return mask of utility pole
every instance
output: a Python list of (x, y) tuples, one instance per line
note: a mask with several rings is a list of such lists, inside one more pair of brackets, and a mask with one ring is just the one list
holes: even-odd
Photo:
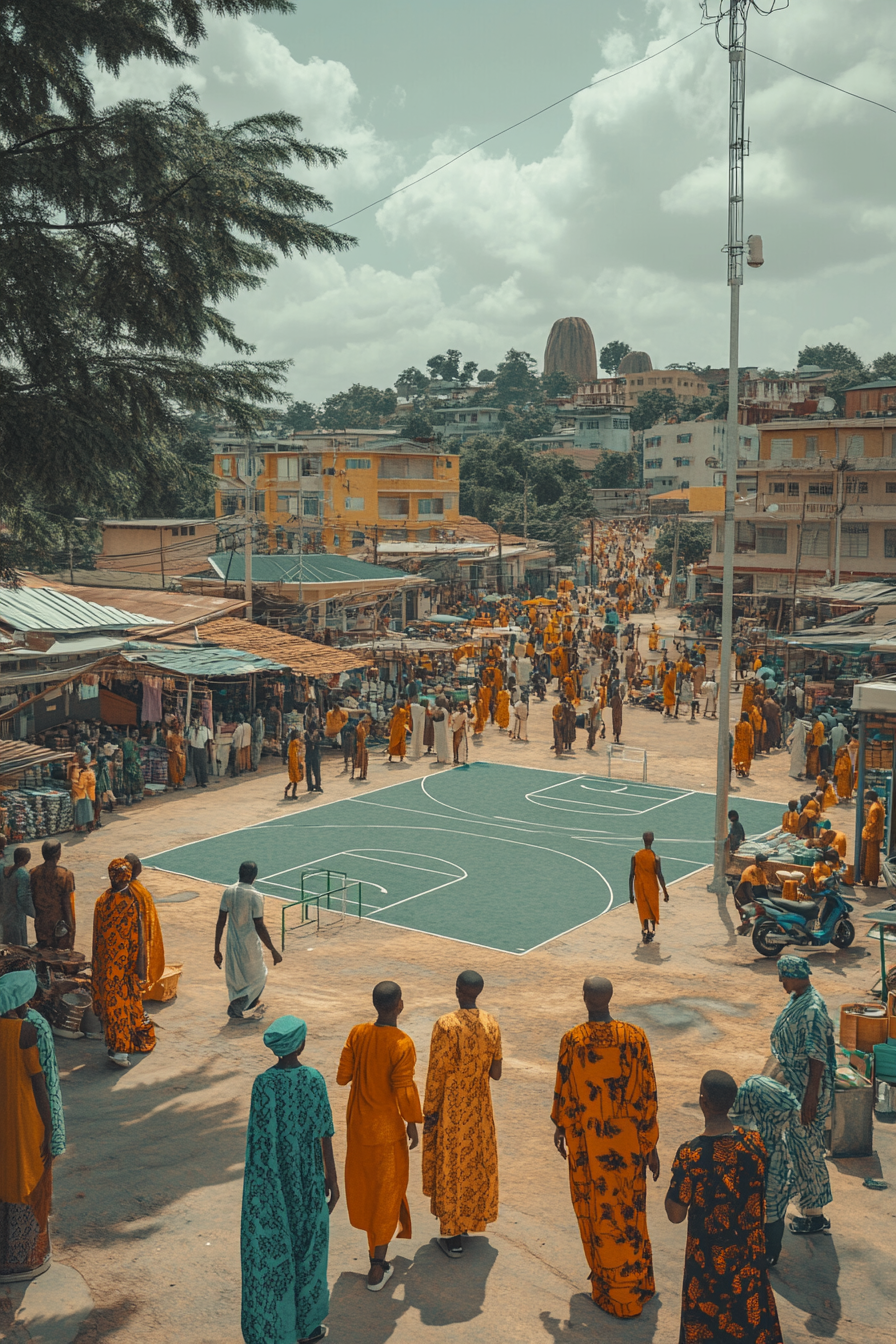
[(667, 603), (667, 609), (675, 606), (675, 592), (677, 580), (680, 532), (680, 515), (676, 514), (674, 527), (673, 548), (671, 563), (670, 588)]
[[(726, 437), (722, 613), (720, 651), (714, 868), (711, 889), (721, 896), (728, 892), (725, 878), (729, 772), (730, 697), (733, 615), (735, 519), (734, 514), (738, 443), (739, 304), (745, 246), (743, 228), (744, 183), (743, 162), (749, 148), (745, 132), (745, 77), (747, 17), (756, 0), (701, 0), (704, 21), (714, 24), (717, 43), (727, 50), (729, 63), (729, 116), (728, 207), (727, 278), (730, 299), (728, 412)], [(749, 239), (749, 265), (762, 265), (761, 238)], [(779, 0), (771, 0), (767, 9), (758, 11), (767, 14), (777, 7)], [(722, 37), (727, 18), (727, 41)]]
[(247, 464), (245, 488), (245, 574), (244, 597), (247, 604), (244, 618), (251, 622), (253, 618), (252, 557), (253, 538), (252, 533), (252, 513), (250, 507), (253, 484), (251, 479), (250, 460), (247, 455)]
[(524, 541), (528, 540), (528, 470), (524, 477)]
[(594, 518), (590, 518), (590, 582), (589, 587), (594, 588)]
[(497, 590), (500, 595), (504, 595), (502, 559), (503, 554), (502, 549), (502, 538), (503, 520), (498, 520), (496, 526), (498, 537), (498, 559)]
[(796, 598), (799, 572), (802, 555), (802, 550), (806, 511), (808, 496), (804, 494), (797, 538), (792, 589), (792, 601), (790, 627), (790, 632), (794, 633), (796, 620)]
[(159, 532), (160, 569), (161, 573), (161, 583), (163, 590), (165, 585), (164, 549), (164, 544), (163, 540), (164, 534), (164, 529), (160, 527)]

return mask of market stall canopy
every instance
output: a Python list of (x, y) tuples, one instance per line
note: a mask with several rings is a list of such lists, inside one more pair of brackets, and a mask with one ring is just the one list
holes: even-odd
[[(419, 638), (379, 638), (357, 648), (356, 653), (363, 649), (371, 653), (384, 652), (394, 652), (398, 653), (446, 651), (455, 649), (459, 646), (447, 641)], [(355, 666), (361, 666), (356, 660)]]
[[(247, 654), (272, 660), (280, 667), (286, 667), (298, 674), (314, 677), (326, 677), (353, 670), (364, 665), (365, 659), (359, 656), (367, 646), (358, 646), (349, 650), (335, 648), (308, 640), (272, 627), (254, 624), (240, 619), (227, 618), (207, 623), (197, 632), (201, 642), (190, 644), (187, 648), (205, 651), (212, 645), (217, 645), (222, 652), (237, 650)], [(166, 648), (182, 647), (182, 639), (177, 643), (165, 644)]]
[(0, 588), (0, 624), (23, 634), (45, 632), (58, 636), (113, 632), (127, 633), (135, 628), (168, 626), (169, 622), (145, 614), (75, 597), (51, 586)]
[[(254, 555), (252, 559), (252, 580), (258, 584), (297, 584), (301, 582), (310, 586), (327, 586), (362, 587), (373, 583), (389, 585), (418, 582), (412, 576), (391, 568), (369, 564), (333, 554)], [(207, 558), (218, 577), (232, 583), (242, 583), (245, 579), (245, 556), (241, 551), (218, 553)]]
[(417, 618), (412, 624), (419, 625), (433, 624), (444, 625), (468, 624), (468, 618), (462, 616), (443, 614), (436, 614), (423, 618)]
[(856, 684), (853, 691), (852, 708), (857, 711), (877, 713), (885, 713), (896, 716), (896, 679), (886, 678)]
[(888, 603), (896, 605), (896, 581), (881, 579), (854, 582), (832, 586), (826, 585), (807, 587), (799, 587), (799, 596), (817, 598), (825, 602), (835, 604), (844, 602), (860, 604)]
[(152, 668), (177, 675), (208, 679), (239, 677), (254, 673), (280, 672), (286, 669), (286, 664), (230, 648), (220, 648), (203, 643), (186, 646), (170, 643), (159, 643), (147, 641), (131, 641), (122, 646), (119, 656), (132, 665)]
[(70, 758), (74, 755), (74, 751), (55, 751), (25, 742), (2, 740), (0, 744), (0, 779), (19, 777), (27, 771), (38, 766)]

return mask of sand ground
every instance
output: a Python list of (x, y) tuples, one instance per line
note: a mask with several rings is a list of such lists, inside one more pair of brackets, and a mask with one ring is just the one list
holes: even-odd
[[(370, 1017), (370, 988), (382, 977), (400, 981), (407, 1007), (401, 1025), (416, 1041), (422, 1091), (431, 1023), (452, 1006), (456, 972), (471, 964), (487, 981), (480, 1005), (499, 1018), (504, 1036), (504, 1077), (493, 1087), (500, 1145), (501, 1217), (458, 1263), (444, 1259), (434, 1242), (437, 1227), (420, 1190), (419, 1150), (410, 1157), (413, 1237), (391, 1244), (396, 1273), (382, 1295), (367, 1294), (365, 1237), (349, 1226), (343, 1200), (332, 1216), (330, 1253), (331, 1339), (356, 1344), (420, 1344), (433, 1338), (538, 1344), (571, 1338), (665, 1344), (677, 1341), (685, 1230), (668, 1224), (661, 1205), (676, 1145), (700, 1131), (697, 1086), (704, 1069), (723, 1066), (741, 1080), (767, 1063), (769, 1031), (784, 1000), (774, 967), (735, 934), (730, 907), (706, 890), (706, 872), (675, 885), (654, 945), (642, 947), (635, 912), (627, 905), (521, 958), (368, 922), (315, 938), (291, 937), (284, 962), (270, 974), (262, 1022), (228, 1022), (223, 977), (211, 961), (218, 889), (150, 872), (146, 883), (158, 898), (168, 960), (185, 964), (177, 1000), (153, 1010), (159, 1028), (157, 1049), (124, 1073), (109, 1066), (101, 1041), (58, 1042), (69, 1143), (55, 1167), (54, 1270), (30, 1288), (0, 1299), (0, 1320), (9, 1339), (64, 1344), (73, 1339), (133, 1344), (187, 1340), (199, 1344), (240, 1344), (239, 1218), (245, 1127), (252, 1078), (271, 1062), (261, 1040), (265, 1024), (284, 1011), (300, 1014), (310, 1023), (305, 1059), (325, 1074), (336, 1119), (336, 1160), (344, 1156), (344, 1094), (334, 1084), (340, 1048), (351, 1025)], [(658, 1074), (661, 1176), (648, 1201), (658, 1294), (637, 1321), (613, 1321), (593, 1307), (564, 1168), (552, 1145), (549, 1116), (558, 1038), (582, 1018), (581, 981), (592, 972), (610, 976), (616, 987), (614, 1014), (646, 1028)], [(874, 1157), (832, 1161), (832, 1235), (808, 1239), (787, 1235), (773, 1278), (786, 1344), (820, 1337), (852, 1344), (886, 1344), (896, 1332), (888, 1280), (896, 1218), (895, 1192), (864, 1189), (866, 1176), (890, 1178), (896, 1157), (896, 1125), (876, 1117)], [(79, 896), (78, 946), (89, 952), (92, 902), (104, 886), (107, 861), (127, 851), (150, 853), (357, 792), (337, 760), (324, 762), (324, 797), (283, 804), (280, 763), (265, 765), (259, 775), (119, 810), (95, 835), (68, 837), (62, 859), (76, 873)], [(662, 723), (657, 715), (626, 710), (623, 741), (649, 749), (649, 781), (714, 790), (716, 726), (710, 721)], [(550, 699), (530, 713), (529, 744), (517, 744), (490, 727), (472, 758), (605, 775), (605, 756), (578, 748), (558, 763), (550, 751)], [(853, 949), (813, 953), (816, 983), (837, 1020), (841, 1004), (865, 996), (876, 976), (878, 954), (861, 927)], [(761, 760), (732, 794), (783, 801), (790, 795), (786, 751)], [(380, 755), (371, 760), (369, 788), (437, 771), (431, 759), (388, 765)], [(887, 893), (856, 888), (858, 907), (880, 905)], [(187, 902), (164, 900), (187, 890), (199, 893)], [(851, 808), (836, 813), (851, 832)]]

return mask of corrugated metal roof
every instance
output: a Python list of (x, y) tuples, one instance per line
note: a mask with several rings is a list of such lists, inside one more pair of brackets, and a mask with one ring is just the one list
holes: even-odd
[(288, 665), (232, 649), (212, 647), (208, 645), (180, 646), (140, 640), (128, 643), (121, 648), (121, 656), (135, 664), (143, 663), (178, 675), (216, 678), (242, 676), (251, 673), (281, 671)]
[(168, 624), (145, 615), (83, 600), (60, 591), (55, 587), (0, 589), (0, 622), (8, 627), (25, 632), (47, 631), (58, 635), (106, 631), (126, 631), (135, 626)]
[[(254, 555), (252, 559), (252, 576), (255, 583), (299, 583), (300, 569), (302, 582), (309, 584), (340, 584), (378, 582), (394, 583), (413, 577), (399, 571), (328, 553), (302, 556), (294, 555)], [(229, 582), (240, 583), (245, 581), (245, 558), (242, 552), (214, 554), (208, 557), (209, 563), (221, 578), (227, 577)]]
[(70, 758), (74, 753), (70, 751), (55, 751), (22, 741), (0, 741), (0, 779), (20, 775), (36, 766)]
[[(266, 657), (303, 675), (326, 676), (351, 670), (359, 666), (356, 655), (345, 650), (307, 640), (288, 632), (238, 619), (222, 618), (200, 627), (197, 633), (201, 641), (207, 641), (222, 649), (237, 650), (261, 657)], [(184, 634), (172, 637), (183, 644)]]

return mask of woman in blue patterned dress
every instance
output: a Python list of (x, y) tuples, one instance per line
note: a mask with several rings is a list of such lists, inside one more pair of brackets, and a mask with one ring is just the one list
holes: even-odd
[(790, 997), (771, 1032), (771, 1048), (782, 1069), (787, 1085), (800, 1104), (800, 1111), (788, 1125), (787, 1142), (793, 1174), (794, 1193), (802, 1214), (790, 1223), (790, 1230), (797, 1235), (811, 1235), (826, 1231), (831, 1225), (821, 1210), (833, 1200), (824, 1153), (824, 1122), (832, 1110), (836, 1061), (833, 1026), (822, 997), (810, 982), (811, 969), (806, 959), (793, 955), (784, 955), (777, 962), (780, 982)]
[(319, 1071), (301, 1064), (307, 1028), (303, 1020), (287, 1015), (276, 1020), (264, 1035), (264, 1042), (278, 1057), (278, 1063), (257, 1077), (253, 1086), (247, 1140), (241, 1227), (242, 1300), (242, 1333), (246, 1344), (299, 1344), (324, 1338), (329, 1330), (323, 1322), (330, 1309), (327, 1280), (329, 1217), (340, 1196), (332, 1146), (333, 1122), (325, 1082)]
[(775, 1079), (762, 1075), (752, 1075), (739, 1087), (731, 1113), (732, 1123), (737, 1127), (758, 1131), (767, 1154), (765, 1182), (766, 1200), (765, 1228), (766, 1262), (769, 1267), (777, 1264), (781, 1251), (786, 1214), (793, 1181), (787, 1144), (787, 1128), (799, 1116), (800, 1104), (788, 1087)]

